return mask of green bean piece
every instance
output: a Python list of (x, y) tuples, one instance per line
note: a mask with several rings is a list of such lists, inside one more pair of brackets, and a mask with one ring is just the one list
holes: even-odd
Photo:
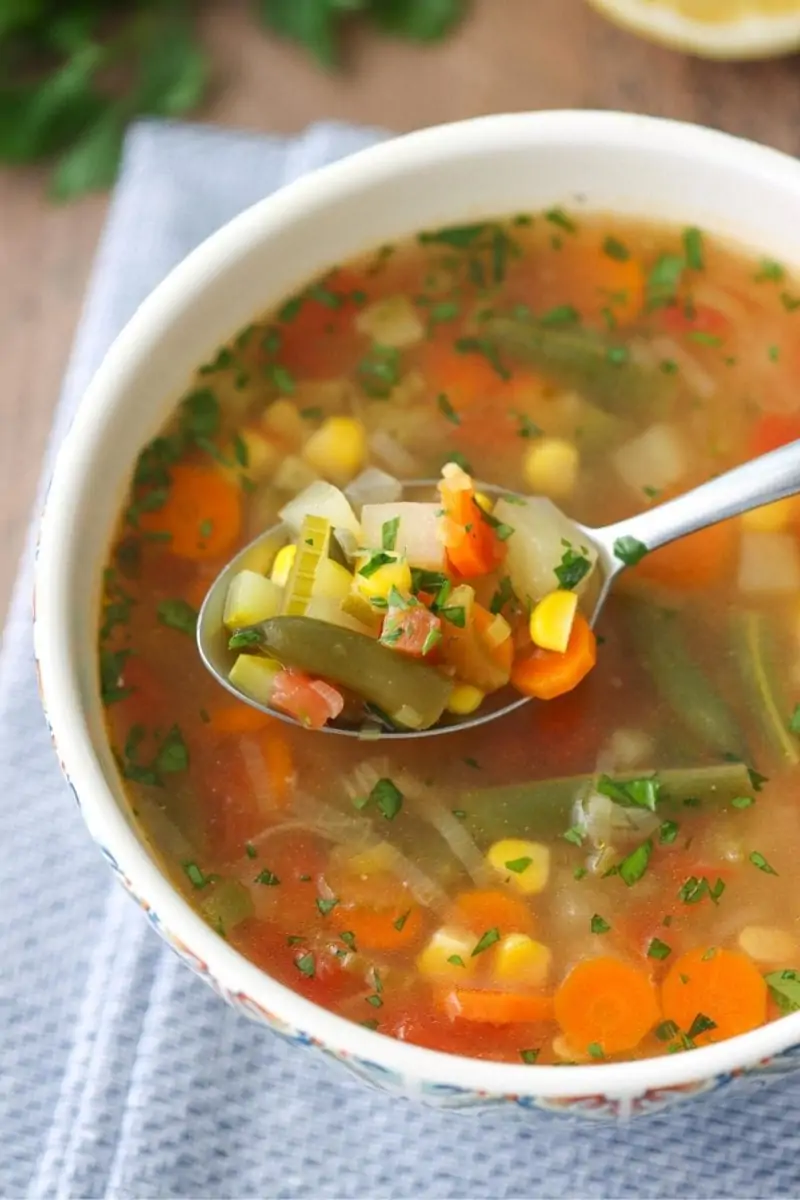
[(282, 663), (342, 685), (376, 706), (397, 725), (417, 729), (430, 728), (441, 718), (452, 689), (452, 682), (436, 669), (408, 658), (364, 634), (334, 626), (326, 622), (306, 617), (280, 616), (267, 621), (258, 626), (262, 633), (262, 647)]
[(788, 728), (791, 706), (779, 683), (779, 674), (776, 669), (777, 649), (767, 614), (760, 612), (740, 612), (733, 615), (733, 637), (736, 659), (746, 694), (752, 701), (762, 733), (767, 743), (779, 754), (794, 765), (800, 762), (800, 741)]
[[(561, 835), (573, 825), (576, 802), (589, 795), (598, 775), (576, 776), (473, 789), (459, 795), (458, 802), (465, 826), (480, 845), (486, 845), (514, 830), (515, 836), (552, 837)], [(715, 765), (675, 768), (654, 772), (661, 786), (658, 810), (667, 810), (688, 799), (696, 799), (722, 807), (738, 796), (750, 793), (753, 789), (746, 765), (737, 761)], [(652, 773), (646, 771), (613, 774), (613, 781), (623, 783)]]
[(665, 377), (662, 373), (647, 369), (631, 360), (624, 344), (593, 331), (576, 326), (563, 329), (544, 326), (533, 320), (525, 320), (508, 317), (497, 317), (486, 320), (481, 333), (496, 349), (501, 359), (505, 356), (533, 365), (546, 373), (558, 384), (583, 390), (603, 408), (616, 413), (640, 413), (645, 402), (650, 413), (656, 396), (665, 386)]
[(660, 695), (688, 731), (707, 749), (718, 753), (733, 754), (742, 759), (748, 758), (745, 740), (730, 709), (689, 651), (678, 618), (667, 610), (654, 605), (630, 600), (625, 605), (626, 622), (641, 660), (653, 680)]

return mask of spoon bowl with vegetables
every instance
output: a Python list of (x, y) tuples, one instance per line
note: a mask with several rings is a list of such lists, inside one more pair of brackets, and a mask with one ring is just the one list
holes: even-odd
[[(281, 522), (256, 538), (225, 567), (209, 590), (199, 616), (196, 636), (202, 661), (225, 688), (255, 708), (309, 728), (361, 738), (430, 736), (477, 726), (510, 713), (531, 699), (550, 700), (576, 688), (597, 663), (597, 640), (593, 628), (618, 574), (661, 546), (713, 524), (800, 492), (800, 443), (796, 442), (746, 463), (670, 501), (612, 525), (594, 530), (571, 519), (546, 498), (517, 496), (491, 484), (477, 483), (455, 462), (445, 464), (440, 480), (399, 481), (371, 467), (344, 492), (328, 482), (316, 481), (281, 510)], [(482, 687), (461, 682), (459, 676), (481, 681)]]

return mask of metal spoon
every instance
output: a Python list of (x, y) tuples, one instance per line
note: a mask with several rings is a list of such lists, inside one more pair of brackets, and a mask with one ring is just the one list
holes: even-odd
[[(800, 492), (800, 441), (795, 442), (741, 465), (676, 498), (614, 524), (596, 530), (567, 518), (575, 529), (576, 542), (591, 542), (598, 554), (594, 602), (591, 606), (591, 625), (595, 624), (617, 575), (636, 557), (708, 526)], [(244, 568), (266, 572), (277, 552), (293, 535), (283, 523), (258, 536), (225, 567), (210, 588), (200, 612), (197, 629), (198, 648), (204, 665), (231, 694), (259, 709), (292, 724), (299, 724), (295, 719), (275, 709), (266, 708), (234, 688), (227, 677), (234, 659), (221, 621), (230, 578)], [(510, 702), (506, 690), (489, 697), (477, 715), (464, 718), (448, 717), (446, 723), (421, 731), (382, 730), (380, 735), (395, 738), (420, 738), (473, 728), (515, 711), (528, 702), (528, 698), (516, 696)], [(436, 480), (405, 481), (404, 498), (416, 491), (435, 488)], [(364, 737), (364, 730), (328, 725), (321, 732)], [(504, 495), (509, 490), (480, 482), (480, 491)]]

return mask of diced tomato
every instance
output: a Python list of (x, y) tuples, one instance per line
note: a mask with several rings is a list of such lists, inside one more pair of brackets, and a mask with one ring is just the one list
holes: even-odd
[(755, 427), (750, 440), (750, 457), (756, 457), (765, 454), (794, 441), (800, 439), (800, 415), (786, 415), (774, 413), (764, 415)]
[(673, 335), (682, 335), (690, 333), (700, 333), (723, 338), (729, 330), (729, 321), (722, 313), (708, 305), (687, 303), (675, 303), (663, 309), (661, 317), (664, 328)]
[(344, 698), (337, 689), (323, 680), (315, 679), (300, 671), (284, 669), (275, 678), (271, 702), (275, 707), (291, 715), (310, 728), (320, 728), (340, 714), (344, 706)]
[(421, 604), (402, 607), (390, 606), (383, 623), (381, 641), (395, 650), (416, 657), (427, 657), (439, 643), (441, 635), (441, 619)]

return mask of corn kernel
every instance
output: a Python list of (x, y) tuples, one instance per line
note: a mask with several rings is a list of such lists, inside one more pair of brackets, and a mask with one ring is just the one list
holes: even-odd
[(333, 416), (326, 419), (307, 441), (303, 449), (303, 458), (325, 477), (338, 484), (346, 484), (355, 477), (363, 466), (366, 456), (366, 432), (362, 423), (353, 417), (343, 416)]
[(475, 945), (475, 936), (461, 930), (448, 927), (443, 927), (435, 932), (416, 960), (417, 970), (423, 977), (450, 980), (457, 982), (466, 980), (475, 972), (476, 960), (471, 956)]
[(268, 406), (261, 419), (262, 425), (269, 434), (277, 436), (291, 448), (296, 449), (301, 445), (306, 432), (307, 427), (296, 406), (292, 401), (284, 398), (279, 398)]
[(526, 453), (523, 464), (523, 471), (527, 483), (534, 493), (557, 499), (569, 498), (575, 487), (578, 475), (579, 457), (576, 447), (565, 439), (553, 437), (544, 437), (532, 442)]
[(276, 555), (273, 563), (270, 577), (273, 582), (282, 587), (286, 586), (297, 552), (297, 547), (293, 544), (288, 544), (281, 548)]
[(469, 684), (457, 683), (453, 688), (446, 706), (448, 712), (458, 715), (468, 715), (476, 711), (485, 698), (485, 693), (476, 687)]
[(750, 531), (765, 532), (776, 532), (784, 530), (791, 522), (797, 510), (796, 497), (788, 497), (742, 514), (741, 520), (743, 528)]
[(482, 492), (476, 491), (474, 499), (476, 504), (486, 513), (491, 513), (495, 504), (492, 499)]
[(513, 933), (502, 938), (495, 948), (492, 961), (492, 975), (499, 984), (527, 985), (540, 988), (546, 984), (551, 966), (552, 956), (548, 947), (525, 934)]
[(563, 653), (567, 648), (577, 608), (578, 597), (574, 591), (556, 590), (543, 598), (532, 611), (529, 624), (531, 638), (535, 645), (547, 650)]
[(411, 570), (407, 560), (398, 558), (381, 566), (370, 575), (361, 575), (361, 568), (369, 562), (369, 556), (364, 555), (359, 559), (355, 576), (355, 585), (358, 592), (369, 599), (375, 598), (388, 600), (389, 594), (392, 588), (405, 595), (410, 594), (412, 583)]
[(515, 838), (507, 838), (494, 843), (489, 849), (486, 855), (487, 863), (505, 878), (508, 883), (524, 894), (536, 894), (543, 891), (547, 884), (550, 864), (550, 852), (547, 846), (536, 842)]

